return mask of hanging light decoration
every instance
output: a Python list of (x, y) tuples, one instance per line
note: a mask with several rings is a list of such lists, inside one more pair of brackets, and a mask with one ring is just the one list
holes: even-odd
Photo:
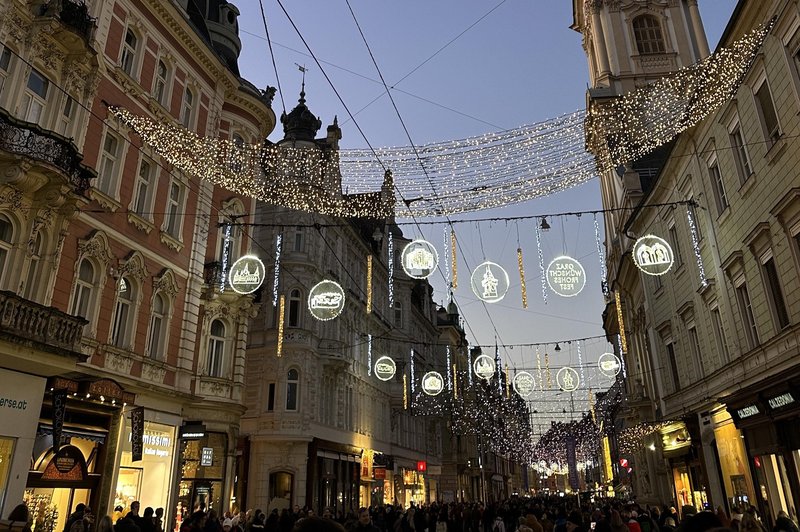
[(625, 331), (623, 316), (623, 311), (622, 307), (620, 293), (618, 289), (615, 293), (615, 302), (616, 306), (619, 330), (619, 336), (620, 346), (622, 353), (628, 353), (627, 345), (627, 341)]
[(580, 375), (580, 379), (582, 383), (586, 382), (585, 380), (583, 360), (582, 359), (581, 343), (580, 339), (577, 343), (577, 352), (578, 360)]
[(549, 355), (546, 351), (545, 354), (545, 361), (547, 389), (552, 389), (552, 378), (549, 361)]
[(544, 390), (544, 384), (543, 375), (540, 352), (538, 346), (536, 348), (536, 354), (538, 374), (539, 388), (540, 390)]
[(547, 304), (547, 286), (546, 275), (544, 265), (544, 260), (542, 248), (541, 243), (541, 238), (540, 231), (539, 227), (535, 225), (535, 230), (537, 249), (539, 264), (540, 271), (541, 275), (541, 281), (542, 295), (544, 303)]
[(393, 275), (394, 271), (394, 252), (393, 235), (390, 229), (388, 232), (387, 249), (387, 258), (388, 280), (388, 302), (390, 312), (394, 306), (394, 279)]
[(281, 295), (279, 299), (278, 316), (278, 335), (276, 353), (277, 357), (282, 357), (282, 353), (284, 337), (285, 308), (285, 295)]
[(607, 268), (603, 246), (601, 242), (599, 224), (596, 213), (594, 216), (594, 224), (595, 238), (598, 255), (600, 266), (601, 285), (604, 296), (608, 297), (609, 293), (607, 275)]
[(692, 240), (692, 244), (698, 268), (701, 288), (706, 288), (708, 285), (708, 281), (706, 277), (702, 256), (700, 251), (698, 235), (696, 224), (692, 211), (692, 207), (690, 204), (686, 209), (688, 225), (690, 230), (690, 235)]
[(457, 289), (458, 285), (457, 255), (457, 242), (455, 230), (451, 228), (450, 236), (452, 268), (452, 288), (453, 290)]
[(372, 313), (373, 307), (373, 257), (371, 254), (367, 256), (367, 269), (366, 306), (366, 310), (367, 314)]
[[(450, 369), (451, 363), (451, 353), (450, 346), (449, 343), (446, 347), (446, 368)], [(452, 391), (452, 382), (450, 372), (446, 370), (447, 378), (446, 384), (448, 391)]]
[(372, 376), (372, 334), (368, 334), (367, 339), (367, 360), (368, 376)]
[(406, 373), (403, 373), (403, 406), (404, 410), (408, 410), (409, 403), (408, 400), (408, 381)]
[(276, 239), (274, 269), (273, 280), (273, 307), (275, 307), (278, 299), (278, 295), (280, 272), (280, 264), (282, 245), (282, 233), (278, 233)]
[(528, 309), (527, 293), (525, 279), (525, 273), (523, 261), (523, 256), (521, 247), (517, 248), (518, 267), (521, 285), (521, 289), (522, 305), (524, 309)]
[(230, 248), (232, 237), (232, 224), (227, 222), (224, 225), (223, 248), (221, 262), (221, 266), (220, 291), (224, 291), (226, 282), (228, 277), (228, 269), (230, 258)]

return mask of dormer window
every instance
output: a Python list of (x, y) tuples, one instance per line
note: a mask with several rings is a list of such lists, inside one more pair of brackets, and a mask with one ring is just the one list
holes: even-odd
[(660, 22), (655, 16), (649, 15), (642, 15), (634, 19), (632, 23), (638, 53), (644, 55), (665, 53), (666, 49)]

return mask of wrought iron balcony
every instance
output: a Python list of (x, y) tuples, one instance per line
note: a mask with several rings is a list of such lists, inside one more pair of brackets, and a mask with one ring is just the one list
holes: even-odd
[(211, 288), (218, 288), (224, 286), (222, 262), (217, 261), (209, 262), (204, 265), (204, 279), (206, 284)]
[(36, 344), (38, 348), (61, 354), (71, 354), (85, 359), (85, 356), (80, 354), (80, 347), (84, 325), (89, 322), (82, 317), (72, 316), (52, 307), (47, 307), (26, 299), (12, 292), (6, 291), (0, 291), (0, 335), (9, 341), (25, 345)]
[(82, 164), (83, 156), (71, 141), (53, 132), (43, 129), (36, 124), (22, 121), (12, 117), (4, 110), (0, 109), (0, 149), (21, 156), (27, 157), (54, 166), (64, 174), (73, 187), (75, 193), (82, 195), (91, 187), (90, 180), (96, 176), (95, 172)]
[(51, 16), (56, 17), (68, 28), (82, 38), (87, 44), (91, 42), (96, 26), (96, 20), (90, 16), (88, 8), (83, 0), (51, 0), (40, 7), (40, 16)]

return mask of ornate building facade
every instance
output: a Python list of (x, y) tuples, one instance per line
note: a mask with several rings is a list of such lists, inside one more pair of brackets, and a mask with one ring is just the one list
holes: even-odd
[[(225, 289), (221, 222), (246, 219), (254, 213), (254, 202), (174, 171), (130, 131), (107, 114), (106, 105), (113, 104), (211, 136), (258, 144), (272, 131), (275, 123), (270, 96), (239, 77), (237, 59), (240, 48), (236, 8), (227, 2), (132, 0), (11, 0), (0, 7), (0, 175), (0, 286), (4, 303), (0, 365), (4, 382), (20, 383), (5, 400), (26, 406), (3, 412), (0, 424), (0, 511), (4, 514), (24, 497), (45, 529), (61, 529), (70, 509), (82, 501), (102, 514), (140, 499), (142, 506), (164, 507), (168, 527), (199, 503), (222, 510), (234, 505), (241, 488), (235, 485), (236, 453), (240, 417), (244, 410), (244, 352), (254, 300)], [(233, 259), (249, 250), (249, 235), (234, 230), (227, 245)], [(75, 467), (67, 473), (54, 467), (56, 457), (70, 459)]]

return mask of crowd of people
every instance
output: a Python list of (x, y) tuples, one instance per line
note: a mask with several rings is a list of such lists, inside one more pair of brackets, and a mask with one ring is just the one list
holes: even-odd
[[(268, 514), (255, 510), (220, 514), (201, 505), (180, 522), (179, 532), (707, 532), (800, 532), (795, 521), (797, 517), (781, 512), (772, 527), (765, 526), (754, 507), (734, 508), (730, 515), (721, 508), (699, 512), (692, 506), (684, 506), (679, 514), (673, 506), (643, 506), (611, 499), (580, 502), (576, 499), (548, 498), (516, 498), (498, 503), (436, 503), (404, 509), (400, 506), (389, 505), (335, 513), (327, 509), (318, 517), (309, 508), (274, 509)], [(164, 532), (163, 509), (146, 508), (140, 516), (140, 504), (134, 501), (126, 514), (119, 507), (113, 516), (103, 516), (96, 520), (87, 505), (79, 504), (67, 520), (63, 532)], [(11, 529), (16, 522), (24, 532), (30, 532), (30, 515), (26, 506), (20, 503), (7, 518)]]

